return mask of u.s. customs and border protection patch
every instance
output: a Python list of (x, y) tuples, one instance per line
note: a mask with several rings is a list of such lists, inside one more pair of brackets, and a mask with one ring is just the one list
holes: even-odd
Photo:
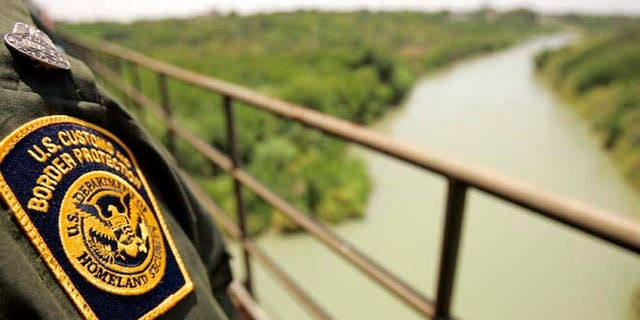
[(85, 318), (106, 318), (129, 319), (152, 318), (166, 311), (191, 291), (193, 286), (169, 234), (162, 215), (149, 187), (132, 154), (119, 139), (107, 131), (89, 123), (68, 116), (49, 116), (29, 122), (13, 132), (0, 143), (0, 192), (17, 220), (49, 268)]

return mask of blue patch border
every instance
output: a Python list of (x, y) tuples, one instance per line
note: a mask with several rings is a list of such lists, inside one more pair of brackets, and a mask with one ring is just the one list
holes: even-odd
[[(36, 131), (55, 124), (68, 124), (82, 126), (99, 133), (114, 141), (123, 149), (135, 168), (151, 203), (169, 249), (175, 261), (184, 280), (184, 285), (168, 296), (149, 311), (138, 319), (153, 319), (163, 314), (174, 306), (193, 290), (193, 283), (184, 265), (167, 227), (160, 209), (143, 174), (140, 170), (133, 154), (123, 142), (110, 132), (98, 126), (76, 118), (60, 115), (39, 118), (31, 121), (14, 130), (0, 142), (0, 165), (18, 143)], [(82, 315), (88, 319), (98, 319), (98, 317), (54, 255), (37, 228), (34, 224), (0, 171), (0, 193), (5, 200), (11, 212), (43, 260)]]

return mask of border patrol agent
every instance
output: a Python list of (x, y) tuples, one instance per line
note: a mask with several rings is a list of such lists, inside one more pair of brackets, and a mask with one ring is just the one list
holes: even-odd
[(0, 51), (0, 200), (2, 212), (0, 216), (0, 318), (57, 319), (77, 318), (98, 319), (149, 319), (159, 317), (187, 319), (233, 319), (234, 313), (226, 289), (231, 280), (227, 254), (222, 239), (213, 222), (147, 134), (123, 108), (100, 92), (90, 71), (79, 61), (58, 52), (49, 38), (35, 27), (24, 4), (18, 0), (0, 0), (0, 30), (6, 32)]

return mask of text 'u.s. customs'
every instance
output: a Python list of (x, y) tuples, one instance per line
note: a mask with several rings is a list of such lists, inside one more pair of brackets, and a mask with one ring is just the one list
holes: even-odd
[(27, 208), (45, 213), (49, 210), (49, 200), (52, 198), (58, 184), (63, 178), (67, 174), (80, 164), (87, 163), (100, 163), (122, 174), (132, 184), (137, 188), (141, 188), (141, 181), (134, 173), (131, 162), (119, 151), (115, 149), (112, 143), (97, 135), (87, 131), (77, 130), (60, 130), (52, 137), (47, 135), (41, 139), (39, 144), (32, 145), (27, 151), (32, 158), (39, 162), (47, 164), (35, 182), (36, 186), (32, 190), (33, 195), (29, 200)]

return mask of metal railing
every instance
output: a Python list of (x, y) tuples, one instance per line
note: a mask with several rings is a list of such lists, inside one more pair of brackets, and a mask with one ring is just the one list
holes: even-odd
[[(317, 319), (331, 319), (330, 315), (290, 278), (284, 270), (258, 246), (246, 231), (246, 215), (241, 188), (246, 187), (281, 212), (329, 248), (423, 316), (440, 320), (453, 319), (451, 308), (467, 191), (473, 188), (628, 250), (640, 255), (640, 223), (627, 217), (600, 210), (573, 200), (545, 192), (487, 169), (481, 168), (401, 142), (358, 125), (294, 104), (262, 95), (245, 88), (153, 59), (131, 50), (107, 43), (83, 42), (65, 37), (68, 49), (85, 60), (98, 75), (122, 91), (133, 102), (148, 109), (165, 122), (168, 129), (168, 149), (176, 156), (175, 135), (183, 139), (210, 161), (216, 164), (233, 177), (238, 224), (234, 224), (186, 174), (185, 179), (197, 192), (207, 207), (231, 236), (239, 240), (243, 248), (246, 290), (252, 294), (251, 258), (261, 261), (303, 306)], [(436, 295), (433, 302), (320, 223), (310, 218), (242, 169), (239, 161), (234, 113), (234, 100), (349, 142), (360, 145), (443, 176), (448, 180), (444, 227)], [(230, 155), (223, 154), (173, 120), (166, 77), (224, 96), (223, 102)], [(138, 66), (157, 73), (161, 104), (154, 102), (141, 92)], [(131, 84), (126, 83), (116, 70), (122, 69), (121, 60), (127, 62), (131, 68)], [(111, 69), (99, 60), (110, 59), (118, 62)]]

